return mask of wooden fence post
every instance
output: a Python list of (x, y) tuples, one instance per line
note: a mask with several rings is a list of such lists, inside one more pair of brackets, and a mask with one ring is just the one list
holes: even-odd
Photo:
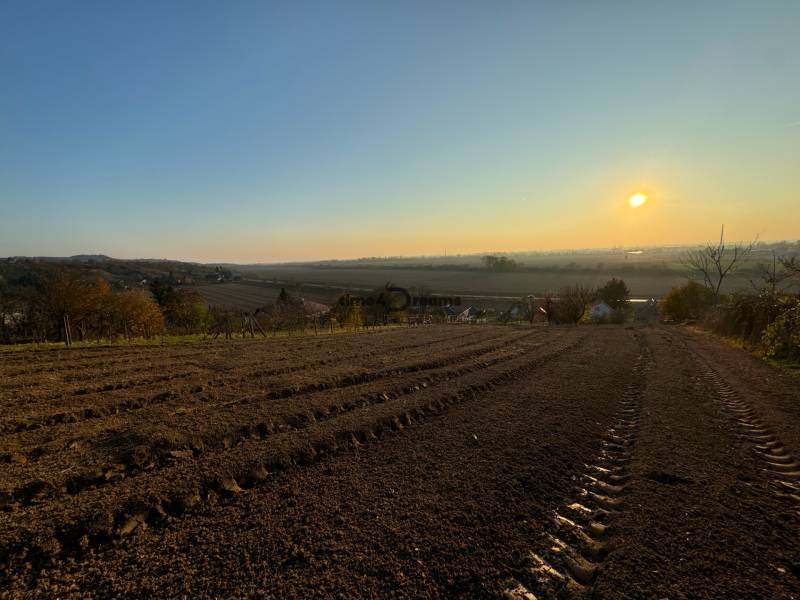
[(71, 346), (72, 344), (71, 332), (69, 315), (65, 312), (63, 316), (64, 329), (65, 333), (65, 342), (66, 346)]

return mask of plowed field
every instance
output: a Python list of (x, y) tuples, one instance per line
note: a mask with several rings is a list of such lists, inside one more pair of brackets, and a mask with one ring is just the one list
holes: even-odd
[(0, 597), (152, 597), (663, 598), (800, 598), (800, 382), (710, 337), (675, 328), (603, 326), (514, 328), (487, 326), (442, 326), (316, 337), (144, 347), (0, 352)]

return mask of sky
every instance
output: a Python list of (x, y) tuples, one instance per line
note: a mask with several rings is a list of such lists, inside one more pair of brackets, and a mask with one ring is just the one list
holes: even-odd
[[(692, 243), (714, 239), (722, 222), (730, 239), (800, 239), (800, 2), (601, 1), (525, 2), (413, 1), (159, 2), (3, 0), (0, 4), (0, 255), (62, 256), (83, 253), (245, 263), (371, 256), (441, 254)], [(632, 193), (647, 193), (648, 201), (637, 209), (627, 203)]]

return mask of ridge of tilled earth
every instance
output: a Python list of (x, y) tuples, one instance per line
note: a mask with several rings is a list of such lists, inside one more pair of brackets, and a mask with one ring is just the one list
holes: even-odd
[[(189, 366), (199, 369), (180, 377), (218, 373), (229, 369), (229, 365), (208, 362), (210, 351), (215, 349), (220, 353), (214, 357), (225, 361), (234, 360), (237, 369), (245, 369), (258, 366), (269, 360), (292, 361), (291, 367), (278, 368), (274, 371), (282, 372), (286, 369), (298, 369), (310, 367), (317, 364), (326, 365), (337, 358), (342, 359), (368, 358), (381, 349), (381, 345), (374, 345), (368, 350), (356, 340), (349, 339), (335, 346), (314, 338), (309, 342), (298, 346), (272, 344), (268, 341), (257, 340), (229, 349), (237, 352), (225, 352), (225, 348), (205, 345), (205, 349), (195, 351), (189, 356), (192, 360), (177, 362), (171, 354), (158, 352), (158, 348), (145, 358), (152, 362), (143, 365), (140, 361), (121, 359), (112, 363), (126, 365), (121, 369), (108, 369), (109, 365), (104, 364), (100, 367), (107, 370), (98, 372), (80, 364), (68, 363), (58, 368), (65, 372), (61, 383), (68, 384), (107, 378), (117, 379), (126, 374), (159, 370), (159, 365), (168, 359), (171, 369)], [(468, 344), (486, 341), (510, 333), (488, 330), (468, 332), (460, 335), (439, 337), (426, 341), (407, 342), (400, 345), (390, 345), (393, 352), (435, 347), (441, 344), (450, 344), (478, 337), (476, 342), (467, 341)], [(62, 398), (66, 395), (77, 396), (126, 389), (140, 384), (133, 380), (89, 387), (83, 386), (73, 386), (67, 389), (62, 388), (51, 394), (36, 398), (38, 402)], [(0, 390), (18, 390), (21, 385), (27, 388), (48, 387), (41, 379), (42, 369), (38, 368), (28, 373), (34, 377), (31, 382), (21, 381), (12, 374), (4, 373), (5, 383), (0, 383)], [(310, 360), (296, 364), (293, 359), (305, 360), (304, 353), (309, 352), (324, 352), (325, 350), (336, 356)], [(249, 374), (254, 376), (270, 373), (269, 369), (262, 372), (257, 370)], [(390, 342), (396, 339), (386, 338), (380, 342)], [(246, 348), (250, 354), (241, 354)], [(146, 379), (140, 385), (147, 385)], [(343, 350), (351, 354), (342, 354)]]
[[(16, 373), (20, 374), (41, 372), (43, 369), (78, 366), (91, 366), (93, 362), (104, 364), (124, 364), (142, 358), (156, 357), (173, 359), (180, 358), (205, 357), (209, 351), (217, 350), (227, 352), (265, 345), (277, 351), (327, 344), (347, 343), (355, 337), (367, 336), (371, 343), (399, 335), (418, 335), (422, 337), (447, 330), (452, 337), (452, 325), (421, 328), (392, 327), (384, 329), (359, 331), (356, 335), (349, 331), (330, 335), (313, 336), (309, 335), (218, 341), (213, 340), (128, 346), (124, 345), (103, 345), (66, 348), (62, 346), (58, 347), (26, 350), (5, 351), (0, 347), (0, 356), (4, 365), (11, 366), (18, 364), (33, 364), (35, 367), (27, 367)], [(476, 328), (472, 333), (484, 332), (492, 326)], [(87, 365), (76, 361), (90, 361)]]
[[(161, 407), (178, 410), (183, 413), (208, 409), (213, 411), (228, 398), (252, 397), (255, 391), (263, 392), (264, 380), (258, 381), (254, 391), (235, 389), (231, 386), (225, 389), (220, 388), (223, 384), (216, 380), (211, 380), (210, 385), (192, 384), (182, 389), (170, 389), (159, 392), (147, 403), (144, 398), (115, 400), (111, 395), (112, 406), (86, 407), (82, 411), (62, 412), (61, 417), (45, 419), (65, 422), (48, 424), (46, 428), (35, 426), (31, 429), (24, 425), (23, 431), (2, 434), (0, 438), (5, 449), (0, 454), (0, 463), (13, 464), (23, 464), (36, 461), (49, 452), (60, 453), (68, 449), (85, 445), (80, 434), (102, 435), (107, 420), (111, 420), (110, 425), (117, 429), (144, 409)], [(299, 385), (289, 388), (277, 381), (274, 389), (281, 389), (280, 396), (287, 397), (299, 391)], [(78, 427), (75, 438), (67, 439), (65, 447), (53, 447), (53, 441), (69, 438)], [(465, 345), (461, 349), (493, 340), (495, 336)], [(97, 423), (87, 429), (85, 423)], [(141, 415), (137, 415), (136, 423), (140, 422)]]
[[(456, 598), (501, 596), (504, 577), (524, 571), (531, 530), (546, 522), (575, 483), (569, 478), (600, 445), (600, 436), (612, 423), (620, 393), (637, 355), (632, 334), (619, 328), (609, 336), (590, 336), (578, 348), (517, 380), (495, 389), (373, 444), (344, 452), (305, 468), (275, 474), (269, 485), (240, 493), (218, 506), (205, 506), (191, 518), (175, 520), (169, 528), (148, 528), (102, 551), (87, 553), (79, 561), (61, 560), (44, 569), (33, 588), (11, 588), (11, 593), (33, 598), (81, 591), (99, 597), (273, 597)], [(593, 357), (614, 354), (615, 361), (602, 368)]]
[[(232, 416), (226, 413), (226, 421), (215, 424), (214, 430), (206, 433), (179, 435), (184, 426), (173, 428), (170, 437), (157, 440), (154, 445), (126, 448), (118, 460), (84, 468), (75, 473), (54, 478), (29, 480), (13, 489), (0, 493), (0, 505), (6, 511), (21, 505), (39, 504), (45, 500), (62, 495), (74, 495), (89, 489), (111, 484), (123, 478), (137, 475), (178, 461), (195, 458), (207, 450), (223, 451), (252, 438), (264, 439), (268, 436), (303, 429), (315, 423), (335, 418), (361, 407), (390, 401), (480, 370), (486, 369), (519, 356), (541, 344), (530, 346), (519, 345), (532, 340), (523, 335), (501, 345), (479, 348), (477, 356), (474, 352), (463, 352), (436, 363), (434, 369), (420, 368), (408, 373), (430, 373), (420, 379), (410, 380), (404, 375), (399, 382), (386, 387), (379, 377), (367, 377), (367, 389), (380, 382), (380, 390), (359, 389), (359, 396), (331, 402), (329, 393), (322, 393), (320, 398), (307, 397), (305, 406), (282, 406), (264, 405), (247, 397), (235, 402), (242, 405), (240, 411)], [(202, 417), (210, 418), (220, 405), (211, 405)], [(38, 471), (59, 468), (52, 463), (39, 466)]]
[(647, 371), (652, 367), (652, 356), (644, 335), (636, 333), (640, 353), (631, 369), (633, 378), (622, 391), (619, 406), (612, 425), (601, 437), (601, 450), (584, 464), (585, 470), (571, 479), (578, 482), (574, 495), (563, 502), (561, 508), (553, 512), (551, 523), (545, 524), (536, 551), (530, 551), (527, 572), (505, 583), (504, 597), (510, 600), (535, 600), (539, 598), (593, 598), (593, 585), (599, 568), (613, 543), (614, 521), (625, 508), (625, 496), (630, 476), (628, 468), (635, 447), (637, 428), (641, 412)]
[[(346, 364), (346, 361), (372, 358), (380, 349), (373, 349), (369, 351), (361, 350), (351, 355), (339, 355), (302, 364), (273, 369), (259, 369), (241, 374), (240, 369), (262, 364), (269, 359), (270, 355), (249, 358), (247, 363), (236, 365), (237, 372), (231, 376), (217, 374), (212, 378), (204, 377), (203, 371), (195, 370), (153, 375), (145, 378), (108, 383), (89, 388), (79, 388), (67, 391), (62, 389), (45, 397), (26, 401), (27, 405), (34, 404), (40, 411), (54, 408), (47, 403), (57, 401), (62, 405), (66, 397), (72, 396), (88, 405), (71, 410), (37, 415), (31, 414), (23, 418), (4, 418), (0, 423), (0, 434), (19, 432), (65, 423), (70, 423), (112, 415), (125, 410), (135, 410), (147, 406), (166, 402), (174, 398), (174, 391), (167, 392), (159, 391), (151, 397), (129, 398), (115, 404), (111, 393), (149, 387), (160, 388), (163, 383), (195, 377), (201, 379), (200, 384), (209, 387), (220, 387), (245, 383), (252, 379), (302, 372), (325, 366)], [(412, 344), (406, 346), (392, 347), (391, 352), (399, 352), (411, 349), (418, 350), (424, 355), (427, 351), (426, 344)], [(504, 336), (503, 332), (463, 345), (467, 347), (481, 344)], [(190, 385), (190, 389), (196, 389), (198, 385), (197, 380)], [(110, 406), (101, 404), (107, 401), (113, 402)], [(218, 371), (212, 367), (204, 371)], [(91, 400), (102, 403), (92, 405)]]
[[(318, 389), (327, 392), (358, 386), (373, 382), (377, 384), (381, 377), (388, 378), (401, 376), (406, 373), (434, 368), (441, 364), (442, 358), (436, 364), (429, 364), (431, 360), (401, 363), (393, 369), (382, 369), (378, 371), (360, 371), (354, 374), (351, 368), (347, 375), (330, 375), (324, 380), (302, 386), (276, 386), (268, 392), (262, 386), (255, 392), (239, 389), (227, 389), (213, 401), (204, 397), (201, 385), (188, 397), (175, 397), (174, 401), (165, 398), (162, 402), (150, 404), (150, 408), (166, 405), (182, 414), (203, 415), (207, 413), (219, 416), (219, 409), (224, 408), (229, 412), (242, 404), (251, 404), (312, 394)], [(85, 422), (102, 421), (102, 417), (54, 426), (45, 438), (50, 445), (49, 449), (36, 441), (44, 435), (36, 431), (4, 435), (3, 439), (8, 450), (0, 458), (0, 462), (13, 463), (34, 463), (53, 449), (53, 440), (64, 439), (68, 442), (81, 441), (80, 437), (70, 437), (76, 427), (79, 435), (85, 428)], [(506, 347), (521, 339), (532, 339), (533, 334), (505, 338), (493, 344), (487, 344), (495, 338), (484, 341), (482, 347), (478, 344), (466, 344), (460, 348), (461, 354), (448, 356), (447, 362), (452, 363), (460, 356), (475, 357)], [(137, 413), (135, 424), (141, 425), (141, 419), (151, 418), (148, 411)], [(14, 445), (31, 448), (23, 454), (15, 456), (13, 451)], [(162, 394), (173, 397), (177, 394), (171, 390)], [(89, 434), (96, 435), (103, 432), (86, 430)], [(116, 418), (113, 426), (118, 430), (120, 425)], [(412, 361), (415, 357), (406, 357), (405, 361)], [(475, 345), (480, 346), (472, 350), (465, 350)], [(55, 452), (61, 452), (63, 448), (55, 448)], [(164, 418), (163, 412), (157, 418)]]
[[(524, 337), (519, 335), (512, 338), (507, 338), (491, 344), (468, 350), (473, 344), (463, 345), (461, 353), (449, 355), (446, 359), (431, 359), (403, 364), (390, 368), (337, 375), (333, 373), (325, 380), (285, 387), (278, 387), (268, 392), (247, 393), (240, 389), (227, 390), (225, 395), (234, 399), (226, 402), (221, 398), (213, 401), (206, 397), (208, 389), (204, 386), (192, 386), (193, 393), (186, 396), (171, 390), (160, 392), (151, 398), (150, 402), (133, 401), (129, 399), (112, 402), (110, 406), (89, 408), (81, 411), (69, 422), (47, 426), (57, 429), (47, 436), (53, 440), (70, 436), (75, 423), (103, 420), (161, 406), (174, 407), (184, 414), (192, 412), (198, 415), (217, 412), (222, 408), (229, 410), (236, 404), (249, 404), (272, 400), (282, 400), (317, 392), (348, 388), (412, 373), (444, 367), (466, 357), (477, 356), (501, 349)], [(17, 462), (25, 463), (37, 461), (48, 449), (26, 439), (24, 444), (30, 448), (25, 454), (8, 450), (0, 455), (0, 462), (12, 463)], [(70, 439), (67, 443), (81, 443), (79, 438)], [(137, 417), (137, 424), (142, 424), (141, 417)]]
[[(305, 436), (293, 447), (277, 451), (266, 448), (260, 453), (256, 448), (267, 440), (253, 440), (249, 448), (242, 446), (229, 453), (222, 463), (206, 465), (201, 469), (192, 464), (182, 474), (171, 473), (165, 482), (147, 482), (152, 491), (138, 491), (122, 498), (98, 498), (99, 503), (90, 502), (77, 514), (70, 515), (66, 524), (53, 526), (57, 520), (64, 520), (63, 512), (35, 516), (39, 526), (16, 528), (8, 533), (0, 548), (0, 559), (7, 574), (12, 570), (33, 571), (57, 557), (77, 554), (118, 541), (144, 526), (161, 526), (207, 502), (220, 502), (245, 488), (261, 485), (268, 479), (270, 473), (309, 465), (321, 458), (371, 442), (394, 431), (400, 431), (418, 420), (444, 412), (452, 405), (472, 399), (479, 393), (515, 380), (529, 373), (531, 369), (550, 361), (579, 345), (583, 338), (578, 338), (546, 354), (525, 360), (490, 377), (430, 400), (420, 398), (416, 405), (382, 411), (379, 415), (366, 415), (370, 422), (364, 426), (362, 418), (337, 429), (338, 420), (320, 426), (318, 436)], [(173, 490), (168, 498), (163, 496), (163, 487)]]

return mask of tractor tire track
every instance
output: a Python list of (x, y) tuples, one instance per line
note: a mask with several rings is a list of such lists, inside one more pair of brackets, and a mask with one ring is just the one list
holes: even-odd
[(800, 462), (780, 439), (771, 427), (767, 425), (752, 405), (743, 399), (731, 385), (726, 382), (717, 369), (712, 366), (698, 353), (689, 347), (681, 337), (667, 334), (691, 356), (700, 367), (704, 378), (714, 391), (716, 404), (738, 432), (737, 438), (749, 447), (764, 467), (762, 471), (771, 481), (773, 490), (776, 495), (793, 502), (800, 515)]
[(536, 552), (530, 552), (528, 573), (505, 582), (504, 596), (510, 600), (530, 600), (538, 598), (559, 598), (592, 597), (592, 588), (598, 571), (613, 541), (614, 522), (625, 508), (625, 497), (630, 480), (629, 465), (633, 454), (641, 411), (647, 372), (652, 367), (653, 359), (645, 338), (642, 334), (637, 334), (640, 352), (631, 370), (632, 378), (622, 392), (619, 407), (611, 425), (601, 438), (599, 452), (585, 464), (585, 470), (571, 479), (580, 482), (575, 494), (553, 513), (551, 523), (545, 527), (545, 536)]

